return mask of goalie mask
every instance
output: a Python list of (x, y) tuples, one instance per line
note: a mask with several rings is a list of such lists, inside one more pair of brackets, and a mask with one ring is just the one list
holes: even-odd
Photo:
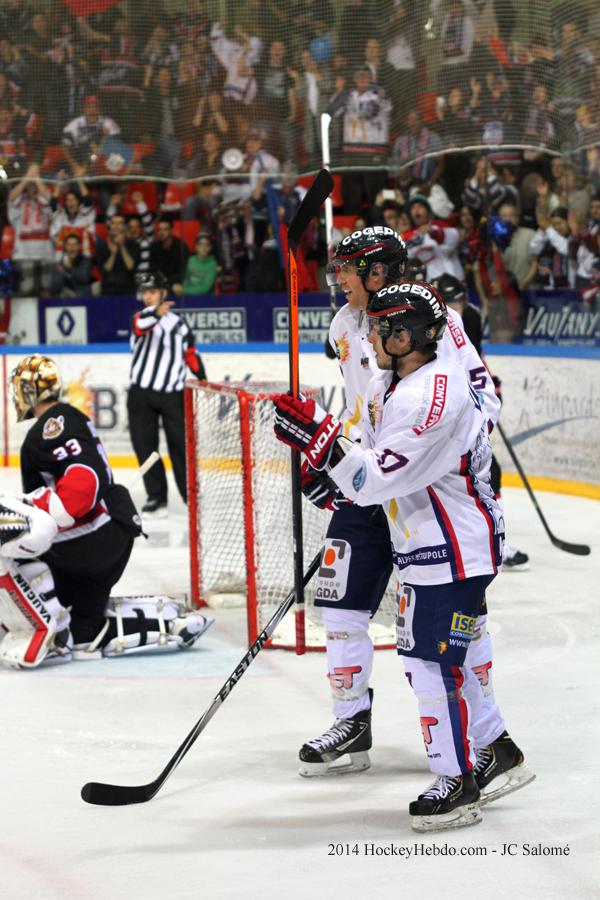
[(24, 357), (11, 374), (11, 385), (14, 404), (17, 416), (17, 423), (33, 417), (35, 406), (41, 402), (60, 399), (62, 388), (61, 378), (55, 362), (50, 358), (38, 354)]
[[(384, 352), (393, 359), (405, 356), (415, 350), (437, 342), (443, 337), (447, 320), (447, 310), (444, 300), (433, 286), (422, 282), (404, 282), (390, 285), (382, 289), (369, 299), (367, 310), (370, 330), (376, 328), (381, 338)], [(410, 333), (410, 348), (403, 354), (392, 354), (387, 350), (387, 340), (398, 336), (404, 331)]]
[(369, 274), (386, 276), (386, 284), (398, 280), (403, 274), (407, 258), (406, 245), (398, 233), (386, 226), (373, 226), (354, 232), (338, 243), (331, 261), (327, 267), (326, 279), (329, 286), (335, 286), (341, 269), (346, 266), (352, 268), (364, 280)]

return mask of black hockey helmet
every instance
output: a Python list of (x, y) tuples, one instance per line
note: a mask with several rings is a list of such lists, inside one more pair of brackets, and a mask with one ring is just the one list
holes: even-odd
[(458, 278), (453, 275), (448, 273), (444, 273), (432, 282), (433, 285), (444, 300), (446, 304), (458, 303), (467, 301), (467, 294), (465, 286)]
[(353, 266), (360, 277), (364, 279), (372, 272), (374, 264), (380, 266), (373, 274), (384, 274), (388, 283), (401, 278), (407, 259), (407, 253), (405, 243), (399, 234), (388, 226), (371, 226), (356, 231), (341, 240), (336, 247), (331, 261), (327, 267), (327, 283), (331, 286), (337, 284), (337, 276), (341, 267), (347, 265)]
[(408, 257), (403, 274), (406, 280), (409, 281), (426, 282), (426, 265), (419, 257)]
[(168, 281), (162, 272), (156, 270), (152, 272), (145, 272), (137, 273), (135, 277), (137, 292), (139, 294), (145, 290), (168, 289)]
[(411, 338), (410, 349), (404, 355), (438, 341), (443, 337), (448, 316), (444, 300), (432, 285), (422, 282), (410, 282), (389, 284), (369, 298), (367, 309), (370, 329), (376, 326), (382, 339), (383, 349), (389, 356), (386, 345), (388, 338), (397, 336), (401, 331), (409, 331)]

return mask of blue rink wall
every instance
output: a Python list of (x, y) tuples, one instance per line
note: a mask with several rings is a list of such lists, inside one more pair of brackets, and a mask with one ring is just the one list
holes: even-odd
[[(600, 499), (600, 348), (593, 347), (488, 345), (485, 351), (490, 370), (502, 378), (503, 408), (502, 423), (535, 487)], [(3, 465), (17, 465), (19, 449), (26, 425), (16, 425), (9, 395), (8, 376), (18, 360), (27, 353), (40, 352), (58, 357), (67, 399), (94, 419), (113, 465), (135, 465), (128, 434), (126, 408), (130, 352), (126, 343), (107, 344), (13, 346), (0, 346), (0, 364), (2, 371), (2, 401), (0, 405), (0, 454)], [(213, 343), (200, 347), (210, 382), (254, 380), (287, 383), (289, 358), (281, 346), (271, 343), (252, 343), (239, 345)], [(337, 362), (326, 358), (321, 343), (301, 345), (300, 371), (302, 383), (321, 387), (324, 405), (338, 415), (344, 407), (343, 390)], [(494, 449), (505, 473), (504, 484), (509, 486), (520, 483), (498, 435), (493, 436)]]

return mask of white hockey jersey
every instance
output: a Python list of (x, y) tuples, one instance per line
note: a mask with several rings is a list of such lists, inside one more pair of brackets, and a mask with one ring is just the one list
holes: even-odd
[(335, 315), (329, 328), (329, 341), (338, 359), (344, 383), (345, 393), (345, 407), (340, 419), (343, 424), (343, 435), (354, 441), (359, 440), (366, 393), (370, 380), (379, 370), (376, 364), (374, 351), (367, 339), (367, 317), (365, 312), (353, 308), (350, 304), (346, 304)]
[(493, 427), (497, 423), (500, 413), (501, 403), (496, 393), (492, 379), (486, 367), (471, 341), (465, 333), (460, 315), (448, 306), (448, 320), (443, 339), (438, 344), (436, 355), (454, 360), (463, 368), (469, 379), (471, 385), (479, 396), (489, 422)]
[[(368, 322), (366, 314), (346, 304), (337, 312), (330, 325), (329, 341), (338, 358), (345, 388), (345, 408), (340, 418), (343, 424), (343, 435), (352, 440), (359, 440), (367, 390), (372, 377), (380, 372), (376, 364), (374, 351), (367, 339)], [(483, 403), (489, 421), (495, 426), (499, 416), (501, 403), (495, 393), (493, 382), (474, 346), (463, 330), (461, 317), (453, 310), (448, 308), (448, 324), (443, 338), (438, 345), (438, 356), (452, 359), (462, 366)]]
[(504, 525), (501, 510), (493, 495), (489, 480), (491, 453), (486, 414), (462, 367), (448, 358), (437, 357), (397, 383), (390, 372), (382, 372), (371, 380), (366, 397), (367, 413), (363, 420), (362, 439), (329, 473), (346, 497), (363, 506), (382, 504), (388, 516), (396, 566), (403, 581), (416, 584), (440, 584), (495, 573), (500, 565)]

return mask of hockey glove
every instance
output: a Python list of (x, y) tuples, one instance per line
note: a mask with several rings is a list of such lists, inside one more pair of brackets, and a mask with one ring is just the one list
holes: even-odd
[(337, 510), (342, 503), (351, 503), (342, 494), (337, 486), (325, 472), (319, 472), (311, 468), (305, 460), (302, 464), (301, 473), (301, 490), (304, 496), (319, 509)]
[(336, 439), (341, 429), (341, 424), (338, 419), (326, 411), (311, 399), (295, 398), (286, 393), (273, 396), (276, 412), (274, 432), (277, 438), (305, 455), (310, 466), (319, 471), (327, 466)]
[(186, 364), (191, 371), (199, 380), (203, 381), (207, 380), (205, 368), (201, 356), (196, 350), (194, 346), (189, 346), (184, 352), (184, 360)]

